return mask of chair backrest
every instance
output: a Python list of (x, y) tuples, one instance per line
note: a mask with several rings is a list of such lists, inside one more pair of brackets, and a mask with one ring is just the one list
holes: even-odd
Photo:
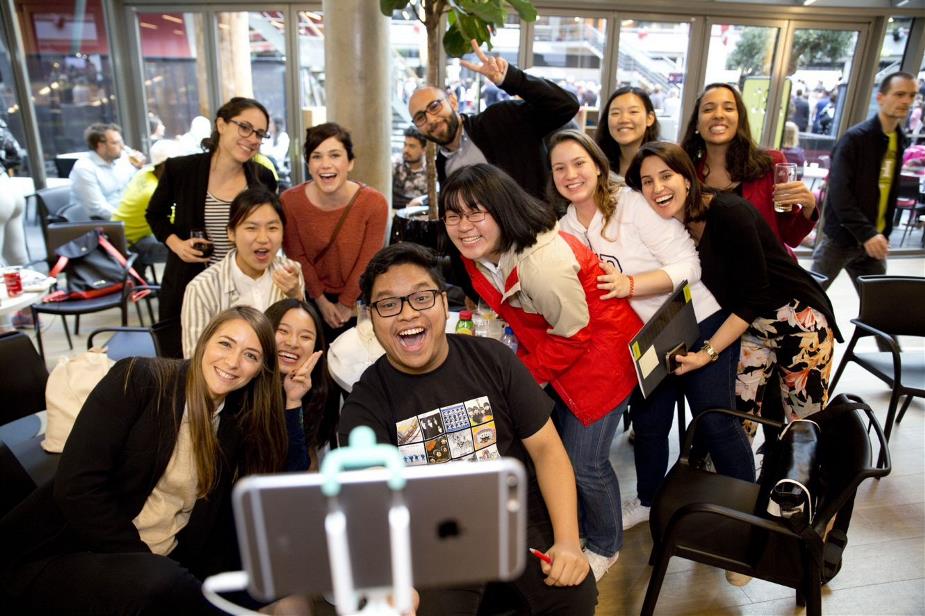
[[(151, 329), (143, 327), (114, 327), (96, 329), (88, 336), (87, 345), (88, 350), (96, 346), (105, 346), (108, 357), (114, 361), (129, 357), (160, 357), (159, 345), (156, 337)], [(106, 334), (111, 334), (108, 340), (104, 342), (101, 337)]]
[(36, 191), (36, 210), (39, 223), (43, 237), (47, 245), (47, 229), (49, 225), (55, 222), (61, 222), (65, 220), (63, 212), (72, 206), (71, 197), (71, 190), (69, 186), (59, 186), (57, 187), (49, 187)]
[(124, 223), (120, 221), (88, 221), (84, 222), (76, 222), (56, 223), (49, 225), (46, 246), (50, 260), (54, 260), (53, 254), (57, 248), (90, 231), (98, 228), (103, 230), (109, 239), (110, 243), (124, 255), (127, 255), (127, 243), (125, 235)]
[(0, 374), (5, 375), (0, 381), (0, 400), (4, 400), (0, 407), (0, 425), (4, 424), (45, 409), (45, 388), (48, 377), (48, 373), (44, 362), (36, 350), (30, 338), (21, 332), (11, 332), (0, 336)]
[(871, 275), (857, 277), (860, 299), (859, 319), (869, 325), (891, 335), (925, 336), (925, 312), (922, 301), (925, 296), (925, 277)]

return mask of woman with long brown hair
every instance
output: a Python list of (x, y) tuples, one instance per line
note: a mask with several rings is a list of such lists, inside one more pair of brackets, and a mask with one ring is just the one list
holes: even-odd
[[(682, 147), (696, 166), (698, 176), (705, 186), (716, 191), (734, 193), (752, 204), (790, 254), (814, 226), (818, 217), (814, 195), (801, 180), (778, 184), (774, 180), (774, 164), (787, 162), (783, 154), (775, 150), (763, 150), (754, 141), (744, 101), (737, 89), (726, 83), (708, 84), (697, 99), (681, 142)], [(774, 206), (775, 202), (792, 206), (788, 212), (776, 212)]]
[(66, 443), (54, 480), (43, 486), (0, 521), (0, 542), (4, 547), (0, 569), (0, 601), (15, 612), (150, 613), (203, 613), (209, 611), (200, 589), (203, 577), (235, 566), (237, 556), (229, 494), (234, 481), (245, 474), (279, 472), (285, 467), (287, 440), (273, 330), (265, 315), (250, 307), (241, 306), (221, 312), (205, 327), (190, 361), (155, 358), (134, 358), (118, 361), (88, 397)]

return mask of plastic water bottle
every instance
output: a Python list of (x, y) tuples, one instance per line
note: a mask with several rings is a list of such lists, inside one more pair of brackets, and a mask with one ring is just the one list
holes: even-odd
[(508, 347), (516, 354), (518, 347), (518, 343), (511, 326), (505, 326), (504, 331), (500, 341)]

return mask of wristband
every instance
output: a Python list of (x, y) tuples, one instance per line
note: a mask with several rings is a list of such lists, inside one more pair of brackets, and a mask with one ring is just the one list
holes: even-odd
[(632, 298), (634, 296), (635, 292), (635, 284), (634, 277), (632, 276), (628, 276), (629, 284), (629, 291), (627, 296), (628, 298)]

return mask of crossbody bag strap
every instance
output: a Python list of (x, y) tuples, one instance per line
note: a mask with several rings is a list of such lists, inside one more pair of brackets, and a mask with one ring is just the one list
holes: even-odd
[(344, 210), (333, 231), (330, 239), (328, 243), (316, 256), (313, 260), (313, 265), (319, 263), (333, 245), (345, 222), (347, 217), (357, 200), (359, 195), (365, 187), (365, 185), (361, 183), (359, 188), (348, 203)]

